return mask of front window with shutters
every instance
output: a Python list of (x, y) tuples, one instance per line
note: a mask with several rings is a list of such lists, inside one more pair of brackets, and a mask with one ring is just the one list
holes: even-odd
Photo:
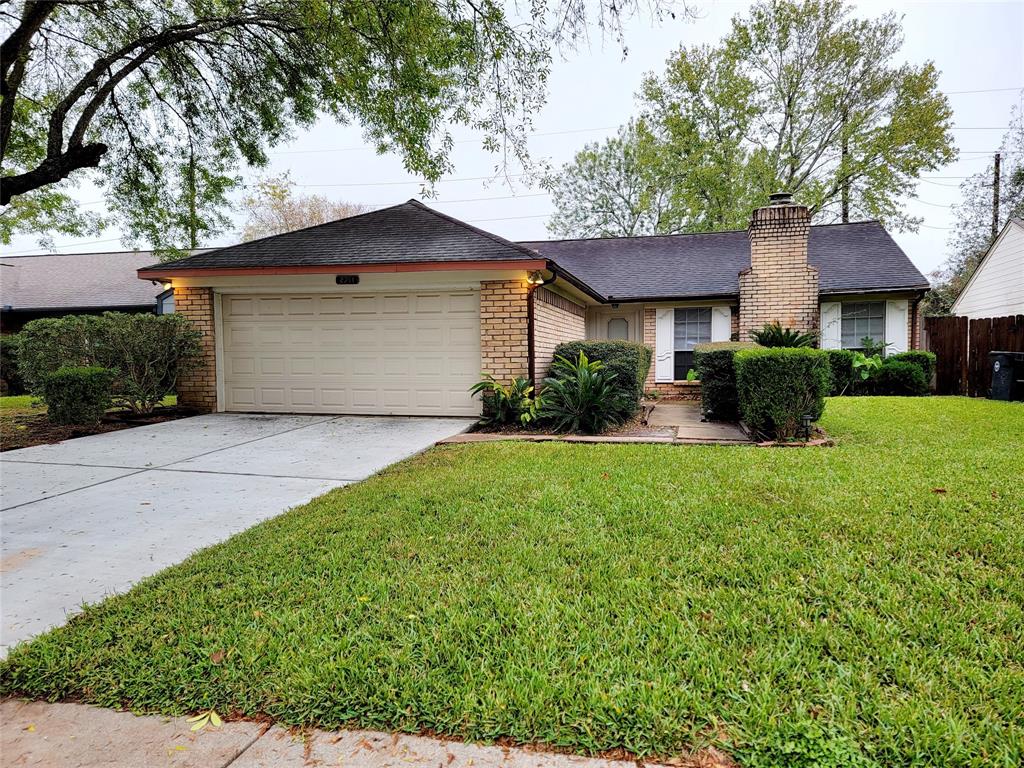
[(884, 301), (872, 302), (843, 302), (841, 318), (841, 343), (843, 349), (859, 350), (863, 348), (862, 339), (869, 337), (877, 343), (885, 343), (885, 325), (886, 305)]
[(699, 344), (708, 343), (712, 340), (711, 319), (711, 307), (698, 307), (696, 308), (675, 308), (674, 313), (674, 379), (679, 380), (685, 379), (689, 370), (693, 367), (693, 348)]

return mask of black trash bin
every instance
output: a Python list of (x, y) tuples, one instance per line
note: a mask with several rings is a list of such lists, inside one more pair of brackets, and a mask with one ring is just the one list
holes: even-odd
[(1000, 400), (1024, 400), (1024, 352), (993, 351), (989, 353), (990, 363), (992, 367), (992, 383), (989, 393), (989, 399)]

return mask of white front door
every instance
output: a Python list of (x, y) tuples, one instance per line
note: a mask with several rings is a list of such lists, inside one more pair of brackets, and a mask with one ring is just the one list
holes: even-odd
[(479, 415), (480, 405), (467, 391), (480, 376), (479, 294), (472, 290), (334, 294), (224, 295), (221, 300), (223, 346), (223, 407), (230, 411), (408, 415)]

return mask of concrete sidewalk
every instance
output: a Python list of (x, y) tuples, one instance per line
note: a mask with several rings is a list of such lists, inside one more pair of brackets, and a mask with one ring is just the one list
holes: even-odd
[[(39, 766), (127, 768), (302, 768), (309, 766), (345, 766), (349, 768), (512, 768), (637, 768), (638, 762), (573, 756), (519, 748), (477, 745), (424, 737), (357, 730), (293, 734), (279, 727), (247, 722), (233, 722), (194, 733), (184, 718), (143, 717), (77, 704), (54, 704), (8, 700), (0, 704), (0, 765), (4, 768)], [(708, 749), (688, 760), (673, 761), (673, 767), (727, 768), (735, 764), (721, 752)]]

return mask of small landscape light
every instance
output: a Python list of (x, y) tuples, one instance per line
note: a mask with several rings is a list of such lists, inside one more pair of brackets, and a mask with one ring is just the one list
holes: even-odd
[(811, 429), (811, 425), (813, 418), (813, 416), (809, 414), (804, 414), (802, 417), (802, 427), (804, 439), (806, 441), (810, 440)]

